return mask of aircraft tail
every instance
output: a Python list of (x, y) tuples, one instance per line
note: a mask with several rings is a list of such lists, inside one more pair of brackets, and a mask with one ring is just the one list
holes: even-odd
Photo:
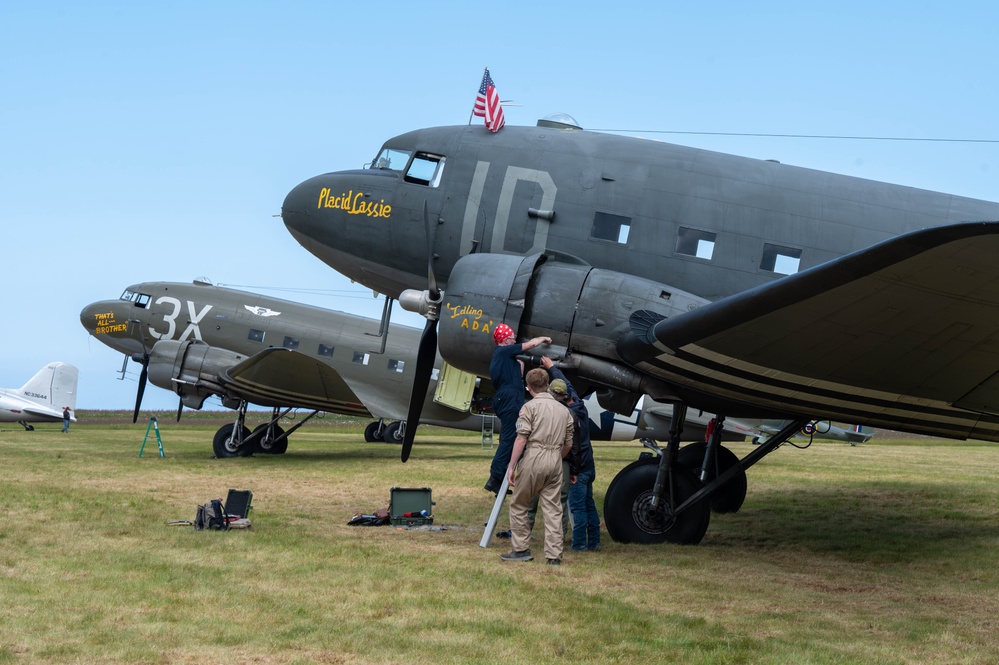
[(60, 362), (52, 362), (47, 365), (19, 389), (20, 396), (59, 411), (67, 406), (75, 413), (77, 396), (78, 370), (75, 366)]
[(863, 443), (871, 439), (874, 435), (875, 429), (867, 427), (866, 428), (860, 425), (854, 425), (846, 433), (847, 438), (854, 446), (858, 443)]

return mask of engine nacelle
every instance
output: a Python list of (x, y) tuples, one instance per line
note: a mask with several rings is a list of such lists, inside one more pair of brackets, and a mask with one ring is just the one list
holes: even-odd
[(571, 354), (571, 371), (576, 377), (633, 396), (623, 401), (634, 403), (642, 393), (666, 400), (672, 392), (668, 386), (632, 369), (622, 362), (617, 352), (617, 342), (629, 332), (631, 315), (640, 309), (663, 318), (679, 315), (707, 304), (706, 300), (658, 283), (617, 272), (546, 259), (543, 255), (521, 256), (494, 254), (470, 254), (461, 258), (451, 272), (440, 309), (438, 346), (442, 357), (452, 366), (482, 376), (488, 376), (490, 362), (495, 346), (491, 333), (499, 323), (505, 323), (515, 330), (520, 340), (538, 336), (550, 336), (554, 353)]
[(148, 369), (148, 379), (154, 385), (171, 391), (179, 395), (184, 406), (199, 410), (208, 396), (213, 395), (225, 396), (225, 389), (219, 378), (221, 372), (246, 359), (243, 355), (228, 350), (216, 348), (194, 340), (179, 341), (173, 340), (160, 340), (152, 347), (149, 358)]

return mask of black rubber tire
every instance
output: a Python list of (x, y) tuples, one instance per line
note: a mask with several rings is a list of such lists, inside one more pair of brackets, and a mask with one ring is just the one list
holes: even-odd
[[(741, 508), (746, 497), (748, 485), (745, 471), (741, 471), (709, 497), (711, 508), (715, 513), (735, 513)], [(689, 470), (694, 477), (700, 480), (700, 473), (707, 444), (703, 442), (697, 442), (683, 447), (678, 451), (677, 462)], [(730, 468), (737, 465), (739, 461), (737, 456), (724, 446), (719, 446), (712, 466), (703, 482), (709, 483)]]
[[(281, 454), (287, 450), (287, 438), (275, 444), (274, 440), (280, 437), (284, 434), (284, 430), (278, 425), (274, 425), (271, 430), (272, 439), (265, 439), (265, 433), (263, 433), (257, 438), (253, 442), (255, 452), (266, 454)], [(267, 424), (263, 423), (254, 428), (253, 432), (255, 435), (258, 431), (267, 429)]]
[(403, 440), (402, 427), (402, 421), (395, 421), (385, 425), (383, 432), (383, 439), (386, 443), (395, 444), (402, 444)]
[(367, 425), (364, 431), (364, 440), (369, 443), (380, 442), (384, 442), (383, 438), (378, 436), (377, 432), (380, 424), (379, 421), (373, 421)]
[[(244, 457), (252, 455), (252, 450), (248, 451), (246, 450), (254, 446), (241, 445), (236, 448), (231, 448), (227, 445), (232, 433), (235, 428), (235, 424), (228, 424), (222, 426), (216, 433), (213, 440), (213, 450), (215, 457), (219, 458)], [(250, 430), (244, 426), (241, 439), (244, 440), (250, 436)]]
[[(652, 544), (667, 542), (678, 544), (697, 544), (702, 540), (710, 520), (710, 509), (706, 501), (698, 502), (679, 515), (669, 518), (652, 515), (648, 509), (658, 469), (658, 459), (640, 459), (622, 469), (612, 481), (605, 496), (604, 511), (605, 523), (609, 534), (614, 541), (625, 543)], [(674, 466), (671, 473), (675, 505), (680, 504), (701, 488), (700, 484), (683, 466)]]

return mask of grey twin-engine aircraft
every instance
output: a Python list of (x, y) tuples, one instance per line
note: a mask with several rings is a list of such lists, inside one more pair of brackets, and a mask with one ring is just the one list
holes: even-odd
[[(999, 439), (999, 204), (647, 140), (584, 131), (568, 122), (541, 121), (537, 127), (507, 126), (496, 134), (472, 125), (421, 129), (387, 140), (369, 168), (324, 174), (297, 185), (283, 201), (282, 222), (306, 249), (343, 274), (426, 316), (402, 453), (407, 459), (437, 349), (448, 364), (483, 377), (488, 371), (494, 325), (507, 323), (522, 337), (551, 336), (554, 344), (536, 350), (561, 356), (560, 365), (582, 394), (596, 392), (605, 407), (627, 414), (641, 397), (721, 415), (694, 475), (677, 463), (683, 418), (677, 418), (667, 444), (643, 455), (616, 475), (605, 496), (605, 518), (611, 537), (623, 541), (699, 543), (708, 526), (710, 505), (741, 506), (746, 470), (812, 421), (834, 421), (953, 438)], [(783, 420), (788, 424), (740, 460), (721, 445), (723, 416)]]
[[(151, 282), (129, 286), (118, 300), (98, 301), (85, 307), (80, 315), (82, 325), (101, 342), (125, 355), (122, 371), (130, 358), (142, 366), (133, 419), (137, 420), (146, 381), (179, 395), (178, 419), (184, 406), (199, 410), (210, 395), (220, 397), (223, 405), (237, 411), (235, 422), (218, 429), (212, 445), (216, 457), (248, 456), (256, 452), (284, 454), (291, 433), (319, 412), (378, 418), (365, 429), (367, 441), (402, 442), (400, 419), (405, 417), (413, 379), (403, 371), (414, 364), (420, 333), (413, 328), (391, 324), (391, 336), (379, 329), (379, 321), (195, 281), (191, 283)], [(422, 423), (477, 430), (482, 426), (480, 399), (488, 400), (490, 393), (480, 395), (474, 376), (451, 370), (439, 383), (436, 369), (432, 378), (440, 387), (437, 399), (429, 398), (420, 418)], [(250, 431), (245, 422), (248, 403), (273, 408), (272, 419)], [(277, 423), (292, 409), (312, 410), (287, 432)]]

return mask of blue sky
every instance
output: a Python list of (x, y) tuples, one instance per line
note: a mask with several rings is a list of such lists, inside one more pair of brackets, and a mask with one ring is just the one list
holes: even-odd
[[(277, 216), (286, 191), (313, 174), (361, 166), (371, 160), (385, 138), (419, 127), (467, 123), (483, 67), (489, 67), (505, 106), (507, 123), (529, 125), (547, 114), (566, 111), (589, 129), (827, 135), (998, 140), (995, 47), (999, 9), (988, 3), (657, 3), (503, 3), (488, 10), (457, 3), (199, 2), (5, 3), (0, 13), (0, 226), (3, 239), (4, 311), (0, 333), (0, 387), (18, 387), (47, 362), (60, 359), (81, 368), (78, 408), (131, 408), (138, 368), (119, 382), (120, 356), (90, 337), (79, 324), (79, 312), (89, 302), (116, 297), (131, 283), (159, 280), (186, 281), (203, 276), (222, 284), (375, 317), (381, 303), (312, 257), (292, 239)], [(831, 140), (645, 133), (649, 138), (991, 200), (999, 199), (999, 143)], [(176, 408), (175, 396), (151, 387), (144, 399), (145, 408)], [(398, 309), (394, 320), (421, 326)]]

